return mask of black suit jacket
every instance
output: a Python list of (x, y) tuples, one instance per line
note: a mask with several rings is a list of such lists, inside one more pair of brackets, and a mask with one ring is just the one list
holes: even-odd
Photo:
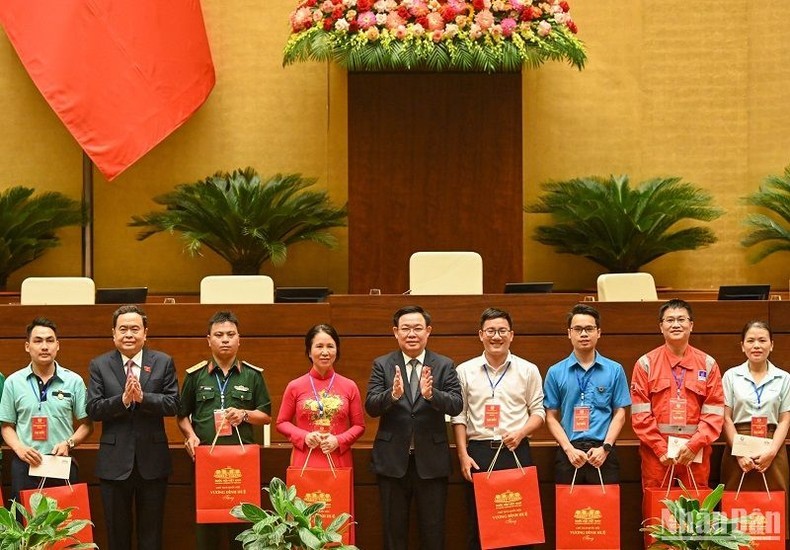
[(164, 416), (175, 416), (178, 408), (178, 387), (174, 361), (169, 355), (156, 351), (144, 349), (140, 374), (140, 382), (143, 393), (143, 402), (127, 409), (122, 401), (126, 375), (120, 352), (115, 350), (94, 358), (89, 365), (90, 376), (87, 407), (89, 416), (95, 421), (102, 421), (102, 431), (95, 472), (100, 479), (115, 480), (127, 479), (131, 473), (135, 460), (142, 479), (166, 478), (171, 472), (172, 467), (164, 424)]
[[(398, 350), (375, 360), (368, 386), (365, 407), (368, 414), (374, 417), (381, 417), (372, 452), (372, 468), (375, 473), (395, 478), (404, 477), (408, 466), (410, 442), (414, 438), (415, 462), (418, 475), (422, 480), (448, 476), (451, 470), (451, 464), (445, 419), (445, 414), (453, 416), (460, 413), (463, 405), (460, 385), (453, 361), (449, 358), (426, 350), (424, 365), (431, 368), (433, 379), (433, 397), (427, 402), (420, 393), (413, 403), (408, 391), (408, 376), (402, 352)], [(394, 402), (391, 395), (396, 367), (400, 369), (406, 392), (399, 400)]]

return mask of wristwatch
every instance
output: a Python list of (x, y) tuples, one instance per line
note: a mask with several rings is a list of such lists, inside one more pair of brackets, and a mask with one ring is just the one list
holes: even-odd
[(70, 437), (66, 441), (69, 448), (72, 449), (75, 447), (75, 443), (74, 439)]
[(613, 449), (613, 445), (608, 443), (604, 443), (603, 446), (602, 445), (604, 451), (608, 453)]

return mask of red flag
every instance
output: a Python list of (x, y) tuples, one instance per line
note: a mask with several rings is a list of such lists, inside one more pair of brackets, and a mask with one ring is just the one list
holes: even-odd
[(80, 145), (107, 178), (112, 179), (140, 158), (186, 121), (206, 99), (216, 81), (199, 0), (0, 0), (0, 22), (34, 83)]

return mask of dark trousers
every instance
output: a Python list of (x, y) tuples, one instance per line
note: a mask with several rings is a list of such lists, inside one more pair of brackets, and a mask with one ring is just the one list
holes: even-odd
[(405, 477), (395, 478), (381, 475), (377, 476), (379, 487), (384, 536), (384, 550), (409, 550), (409, 519), (412, 499), (416, 500), (419, 532), (419, 550), (443, 550), (445, 546), (445, 514), (448, 478), (420, 479), (417, 473), (414, 456), (410, 456), (409, 463)]
[[(30, 465), (13, 455), (11, 465), (11, 491), (10, 500), (19, 500), (19, 492), (23, 490), (35, 489), (40, 486), (42, 478), (28, 475)], [(53, 487), (67, 485), (66, 480), (50, 478), (45, 479), (44, 487)], [(78, 467), (75, 461), (72, 460), (69, 480), (72, 484), (77, 482), (78, 474)]]
[(160, 550), (162, 546), (164, 508), (167, 485), (167, 478), (147, 480), (142, 478), (135, 464), (129, 478), (122, 480), (99, 479), (107, 530), (108, 550), (132, 550), (132, 534), (135, 515), (137, 519), (137, 550)]
[(230, 550), (241, 550), (243, 547), (240, 541), (234, 539), (242, 532), (250, 527), (250, 523), (227, 523), (225, 524), (197, 524), (196, 528), (197, 550), (216, 550), (227, 547)]
[[(573, 479), (575, 468), (571, 463), (563, 450), (558, 447), (555, 459), (555, 480), (557, 484), (570, 485)], [(619, 461), (614, 447), (600, 468), (604, 484), (610, 484), (619, 483)], [(586, 462), (576, 473), (576, 484), (600, 484), (600, 480), (597, 469)], [(574, 447), (585, 452), (592, 448), (602, 446), (602, 441), (585, 439), (571, 442)]]
[[(472, 469), (472, 474), (487, 471), (497, 453), (499, 441), (480, 441), (470, 440), (467, 444), (467, 451), (470, 456), (481, 469)], [(481, 550), (473, 483), (466, 483), (466, 496), (468, 516), (468, 550)], [(513, 453), (503, 446), (492, 470), (500, 470), (518, 468)], [(521, 466), (532, 466), (532, 460), (528, 440), (524, 438), (515, 452)], [(527, 550), (533, 547), (528, 545), (507, 547), (520, 550)]]

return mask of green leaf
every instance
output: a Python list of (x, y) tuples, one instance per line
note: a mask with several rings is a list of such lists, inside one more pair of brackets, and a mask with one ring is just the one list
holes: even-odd
[(204, 245), (229, 262), (234, 274), (258, 274), (263, 263), (270, 260), (277, 266), (286, 260), (288, 247), (303, 241), (310, 241), (327, 246), (334, 246), (335, 239), (327, 230), (347, 225), (347, 207), (333, 207), (326, 191), (308, 191), (316, 180), (302, 177), (298, 174), (276, 175), (263, 182), (255, 170), (249, 167), (229, 173), (219, 172), (197, 183), (179, 185), (172, 191), (153, 199), (165, 209), (142, 215), (134, 215), (129, 225), (143, 228), (138, 235), (139, 241), (161, 232), (180, 233), (185, 241), (185, 250), (191, 254), (200, 254)]
[(711, 230), (702, 226), (687, 227), (690, 220), (709, 222), (721, 216), (723, 211), (713, 206), (710, 194), (677, 178), (656, 178), (645, 182), (632, 189), (627, 176), (611, 176), (607, 178), (593, 176), (543, 184), (543, 193), (535, 203), (525, 207), (526, 212), (551, 214), (554, 225), (541, 225), (536, 228), (533, 238), (543, 244), (554, 247), (558, 252), (583, 256), (614, 272), (635, 272), (646, 264), (668, 253), (683, 250), (693, 250), (712, 244), (717, 239)]

